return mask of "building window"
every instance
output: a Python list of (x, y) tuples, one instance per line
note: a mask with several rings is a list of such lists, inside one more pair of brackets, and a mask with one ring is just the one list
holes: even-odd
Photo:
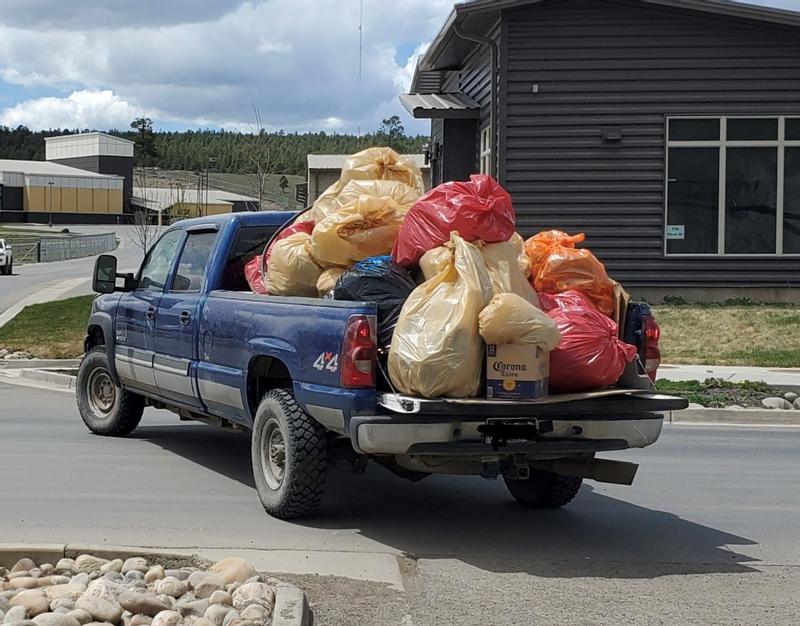
[(781, 255), (800, 254), (800, 118), (776, 117), (669, 118), (667, 128), (667, 182), (665, 250), (667, 254)]
[(492, 139), (491, 125), (488, 125), (480, 131), (480, 165), (479, 170), (481, 174), (492, 174), (491, 169)]

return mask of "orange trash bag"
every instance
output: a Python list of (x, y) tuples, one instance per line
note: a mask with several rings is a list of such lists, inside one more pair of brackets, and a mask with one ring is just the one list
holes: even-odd
[(571, 235), (555, 230), (541, 232), (527, 241), (525, 247), (531, 265), (531, 281), (536, 291), (553, 294), (574, 290), (584, 293), (600, 311), (606, 315), (612, 315), (615, 309), (614, 292), (614, 282), (608, 277), (604, 265), (587, 249), (576, 249), (575, 245), (584, 241), (585, 234)]

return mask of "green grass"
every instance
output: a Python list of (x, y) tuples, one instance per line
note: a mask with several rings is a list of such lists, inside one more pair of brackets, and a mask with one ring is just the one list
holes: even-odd
[(698, 381), (674, 381), (667, 379), (658, 379), (657, 384), (658, 391), (683, 397), (692, 402), (708, 407), (722, 408), (733, 405), (746, 406), (761, 406), (761, 400), (767, 397), (774, 396), (782, 397), (783, 392), (762, 382), (745, 381), (738, 383), (731, 382), (720, 379), (710, 378), (702, 382)]
[(788, 305), (772, 305), (740, 304), (735, 306), (683, 305), (654, 306), (653, 310), (662, 330), (661, 343), (662, 361), (666, 363), (683, 363), (707, 365), (735, 365), (792, 368), (800, 368), (800, 308)]
[(83, 352), (83, 341), (92, 303), (95, 296), (81, 296), (65, 300), (28, 306), (13, 319), (0, 329), (0, 347), (16, 350), (24, 350), (40, 358), (71, 358), (80, 356)]

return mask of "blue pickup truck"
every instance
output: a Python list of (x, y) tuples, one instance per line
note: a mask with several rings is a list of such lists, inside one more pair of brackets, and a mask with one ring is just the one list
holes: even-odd
[[(97, 259), (93, 283), (100, 296), (93, 303), (77, 385), (77, 402), (83, 421), (94, 434), (124, 437), (137, 427), (147, 406), (170, 410), (184, 418), (252, 432), (252, 463), (257, 491), (267, 513), (283, 519), (310, 514), (322, 500), (328, 466), (335, 461), (347, 462), (361, 472), (371, 459), (404, 478), (418, 480), (437, 473), (503, 477), (512, 496), (529, 507), (551, 508), (565, 505), (575, 497), (584, 478), (630, 485), (637, 469), (634, 464), (595, 458), (596, 453), (651, 445), (660, 435), (664, 412), (685, 408), (686, 401), (657, 394), (641, 365), (628, 370), (617, 388), (592, 393), (555, 396), (534, 402), (475, 399), (421, 399), (396, 393), (383, 373), (384, 357), (377, 348), (375, 303), (254, 295), (245, 280), (244, 267), (286, 221), (287, 213), (262, 212), (189, 219), (167, 228), (148, 252), (137, 274), (118, 274), (115, 257), (104, 255)], [(633, 304), (626, 333), (638, 344), (645, 362), (648, 308)]]

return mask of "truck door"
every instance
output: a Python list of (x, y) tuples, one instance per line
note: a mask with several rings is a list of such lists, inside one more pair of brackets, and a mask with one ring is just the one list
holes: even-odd
[(159, 395), (193, 407), (202, 408), (196, 383), (197, 348), (198, 317), (204, 295), (204, 286), (207, 267), (216, 243), (218, 226), (209, 226), (189, 229), (179, 257), (175, 274), (168, 288), (162, 296), (158, 308), (155, 329), (155, 351), (154, 364), (155, 380)]
[(122, 295), (118, 305), (115, 334), (115, 364), (118, 375), (125, 385), (153, 394), (157, 392), (153, 368), (154, 346), (154, 328), (160, 299), (178, 250), (178, 246), (184, 235), (182, 230), (168, 232), (160, 238), (147, 254), (140, 271), (136, 290)]

